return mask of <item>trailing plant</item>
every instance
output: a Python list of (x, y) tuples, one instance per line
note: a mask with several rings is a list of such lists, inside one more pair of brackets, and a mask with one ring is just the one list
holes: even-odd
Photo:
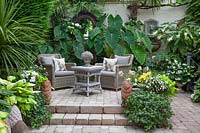
[(172, 111), (168, 97), (164, 96), (165, 95), (155, 94), (157, 93), (150, 91), (152, 92), (140, 90), (138, 91), (133, 93), (129, 96), (125, 102), (126, 107), (124, 111), (125, 115), (128, 117), (128, 121), (131, 122), (135, 123), (142, 127), (146, 130), (148, 130), (146, 131), (154, 129), (157, 127), (166, 127), (170, 126), (171, 127), (170, 119), (172, 116)]
[[(21, 1), (13, 0), (1, 0), (0, 3), (0, 56), (0, 75), (6, 77), (16, 69), (19, 70), (22, 68), (26, 67), (28, 68), (32, 63), (35, 58), (34, 55), (35, 51), (34, 50), (37, 45), (41, 43), (41, 40), (43, 40), (44, 34), (43, 30), (41, 27), (41, 25), (35, 22), (35, 17), (33, 16), (26, 16), (22, 17), (19, 15), (21, 10), (24, 5), (19, 2)], [(29, 9), (30, 7), (26, 8)]]
[(41, 93), (38, 93), (34, 94), (34, 96), (36, 100), (37, 104), (35, 106), (31, 107), (30, 111), (28, 111), (26, 116), (24, 118), (27, 124), (32, 128), (38, 128), (43, 125), (43, 122), (44, 124), (45, 120), (50, 119), (51, 115), (52, 115), (50, 111), (45, 107), (46, 102), (43, 97)]

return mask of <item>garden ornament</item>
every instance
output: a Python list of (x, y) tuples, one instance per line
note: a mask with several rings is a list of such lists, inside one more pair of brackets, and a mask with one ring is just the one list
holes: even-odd
[(92, 58), (93, 60), (93, 54), (91, 52), (87, 51), (86, 51), (82, 53), (81, 56), (81, 57), (85, 64), (85, 66), (91, 66), (91, 63), (90, 65)]
[(121, 92), (122, 102), (122, 106), (124, 106), (124, 103), (125, 101), (131, 93), (132, 91), (132, 85), (130, 81), (131, 80), (124, 80), (122, 83)]

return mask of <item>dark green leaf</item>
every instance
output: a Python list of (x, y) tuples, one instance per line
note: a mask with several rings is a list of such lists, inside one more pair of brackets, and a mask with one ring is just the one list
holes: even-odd
[(143, 46), (137, 44), (133, 44), (132, 46), (131, 44), (131, 49), (135, 56), (137, 61), (141, 64), (144, 64), (146, 57), (146, 52)]

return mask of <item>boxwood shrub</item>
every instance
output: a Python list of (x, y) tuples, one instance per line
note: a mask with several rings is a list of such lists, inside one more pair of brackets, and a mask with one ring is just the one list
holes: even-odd
[(152, 92), (141, 90), (138, 91), (133, 93), (129, 96), (125, 102), (126, 107), (124, 111), (125, 115), (128, 117), (128, 121), (131, 122), (132, 122), (142, 127), (146, 130), (150, 130), (155, 128), (158, 127), (171, 127), (170, 119), (172, 115), (172, 111), (168, 97), (165, 96), (161, 94), (157, 94), (154, 92)]

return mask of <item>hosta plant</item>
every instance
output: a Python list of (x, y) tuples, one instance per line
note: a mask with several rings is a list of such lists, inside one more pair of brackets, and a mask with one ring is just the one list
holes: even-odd
[(157, 94), (155, 92), (149, 91), (151, 92), (147, 91), (139, 90), (139, 91), (132, 93), (125, 102), (126, 107), (124, 111), (125, 115), (128, 117), (128, 121), (131, 122), (132, 122), (142, 127), (146, 130), (151, 130), (156, 128), (157, 127), (166, 127), (171, 126), (170, 119), (172, 116), (172, 111), (168, 97), (167, 97), (163, 95)]

